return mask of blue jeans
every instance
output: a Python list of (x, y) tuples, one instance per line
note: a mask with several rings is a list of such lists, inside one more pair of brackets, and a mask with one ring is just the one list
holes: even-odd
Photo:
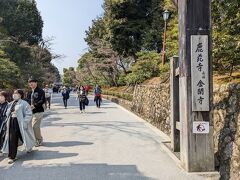
[(95, 98), (96, 104), (96, 105), (99, 109), (101, 105), (101, 97), (100, 96), (96, 96)]

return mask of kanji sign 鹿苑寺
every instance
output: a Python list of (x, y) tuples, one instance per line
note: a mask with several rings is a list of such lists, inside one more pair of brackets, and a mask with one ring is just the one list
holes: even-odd
[(206, 35), (192, 35), (191, 38), (191, 68), (192, 88), (192, 110), (195, 111), (209, 111), (209, 67), (208, 46), (208, 36)]

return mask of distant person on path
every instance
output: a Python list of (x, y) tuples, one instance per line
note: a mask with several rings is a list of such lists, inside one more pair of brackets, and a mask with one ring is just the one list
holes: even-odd
[(5, 139), (3, 145), (2, 152), (8, 154), (8, 159), (9, 157), (8, 163), (11, 164), (16, 160), (16, 158), (18, 146), (23, 144), (25, 149), (27, 152), (31, 152), (35, 144), (35, 138), (32, 126), (32, 110), (30, 106), (27, 102), (23, 100), (24, 96), (24, 92), (21, 90), (15, 90), (13, 96), (13, 102), (11, 102), (7, 111), (7, 126)]
[(46, 99), (45, 103), (46, 109), (49, 108), (50, 110), (51, 102), (51, 101), (53, 90), (50, 88), (49, 87), (47, 84), (44, 89), (43, 89), (45, 93), (45, 97)]
[(1, 151), (3, 144), (6, 133), (6, 120), (7, 118), (6, 113), (8, 108), (8, 104), (7, 99), (8, 95), (5, 91), (1, 91), (0, 94), (0, 154), (1, 152)]
[(96, 87), (94, 93), (95, 95), (94, 100), (96, 103), (97, 108), (100, 108), (102, 99), (102, 96), (101, 98), (102, 91), (100, 86), (96, 85)]
[(86, 94), (87, 96), (91, 88), (89, 85), (87, 85), (84, 87)]
[(78, 96), (80, 109), (80, 113), (84, 113), (83, 112), (85, 113), (85, 104), (87, 99), (86, 92), (83, 86), (80, 86), (79, 90), (78, 91)]
[(70, 97), (70, 93), (68, 89), (64, 86), (63, 89), (62, 93), (63, 101), (65, 109), (67, 109), (67, 102)]
[(29, 86), (30, 86), (32, 90), (29, 93), (28, 91), (27, 100), (28, 102), (31, 106), (33, 114), (33, 117), (32, 124), (36, 140), (36, 144), (35, 146), (37, 147), (42, 145), (43, 139), (41, 133), (41, 128), (40, 130), (42, 119), (43, 119), (44, 107), (43, 107), (45, 103), (45, 92), (39, 86), (38, 88), (37, 79), (31, 77), (28, 82), (29, 82)]

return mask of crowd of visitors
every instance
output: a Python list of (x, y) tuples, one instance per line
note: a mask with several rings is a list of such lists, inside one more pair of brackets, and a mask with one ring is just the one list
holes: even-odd
[[(37, 147), (42, 146), (43, 141), (43, 137), (41, 131), (41, 125), (43, 118), (44, 111), (51, 108), (51, 102), (53, 94), (53, 90), (46, 84), (44, 89), (40, 88), (38, 84), (38, 80), (31, 76), (28, 81), (30, 89), (27, 93), (20, 89), (15, 90), (10, 98), (8, 93), (4, 91), (0, 91), (0, 156), (7, 154), (8, 158), (8, 163), (11, 164), (16, 161), (18, 147), (23, 146), (26, 152), (29, 153), (31, 152), (34, 146)], [(88, 94), (91, 87), (89, 86), (81, 86), (77, 88), (77, 99), (79, 102), (80, 113), (85, 113), (86, 105), (87, 107), (89, 103)], [(102, 91), (100, 86), (96, 85), (96, 87), (94, 90), (94, 99), (97, 108), (100, 108), (102, 100)], [(64, 86), (61, 90), (63, 101), (64, 108), (67, 109), (68, 102), (70, 95), (71, 90)]]

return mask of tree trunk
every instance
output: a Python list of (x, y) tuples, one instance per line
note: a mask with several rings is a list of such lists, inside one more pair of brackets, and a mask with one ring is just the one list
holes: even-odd
[(120, 65), (118, 62), (117, 65), (119, 65), (123, 70), (125, 75), (126, 73), (127, 75), (127, 71), (124, 65), (121, 57), (119, 55), (119, 59)]

